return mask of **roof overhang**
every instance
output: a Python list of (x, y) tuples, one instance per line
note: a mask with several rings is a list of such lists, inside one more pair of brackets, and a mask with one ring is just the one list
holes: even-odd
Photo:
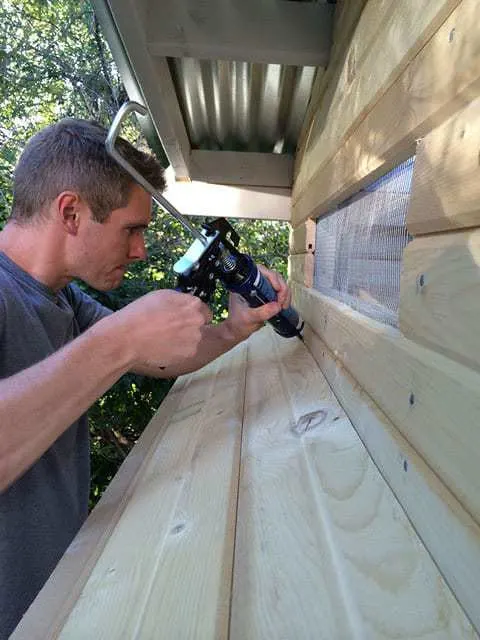
[(316, 70), (326, 66), (330, 50), (334, 6), (320, 2), (237, 0), (161, 0), (92, 0), (130, 98), (143, 103), (150, 113), (141, 123), (147, 138), (154, 151), (158, 151), (160, 140), (177, 180), (222, 184), (258, 188), (263, 192), (291, 188), (295, 147), (303, 120)]

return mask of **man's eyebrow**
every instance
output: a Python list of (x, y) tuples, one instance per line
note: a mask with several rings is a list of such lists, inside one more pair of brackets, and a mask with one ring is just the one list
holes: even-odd
[(139, 229), (145, 230), (148, 228), (148, 224), (146, 223), (128, 223), (124, 225), (124, 227), (130, 229)]

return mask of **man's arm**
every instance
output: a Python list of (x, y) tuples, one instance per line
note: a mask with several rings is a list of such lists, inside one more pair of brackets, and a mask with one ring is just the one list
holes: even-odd
[(122, 375), (129, 370), (145, 367), (152, 371), (159, 371), (160, 367), (177, 367), (195, 355), (202, 336), (202, 327), (210, 321), (211, 315), (206, 305), (189, 295), (171, 291), (159, 291), (147, 295), (114, 314), (101, 320), (90, 329), (53, 355), (27, 369), (0, 381), (0, 491), (4, 490), (30, 467), (73, 422)]
[(215, 325), (209, 325), (202, 327), (202, 338), (198, 346), (197, 351), (190, 359), (165, 368), (160, 372), (147, 367), (136, 369), (135, 373), (157, 377), (176, 377), (197, 370), (229, 350), (263, 326), (265, 322), (278, 313), (282, 308), (287, 309), (291, 303), (291, 292), (283, 278), (277, 273), (269, 270), (262, 266), (258, 266), (264, 276), (268, 278), (277, 293), (277, 301), (252, 309), (238, 294), (230, 294), (228, 318), (222, 323)]

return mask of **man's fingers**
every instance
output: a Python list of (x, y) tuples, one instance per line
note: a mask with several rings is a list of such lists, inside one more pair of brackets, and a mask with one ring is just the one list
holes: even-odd
[(258, 322), (264, 322), (276, 315), (281, 311), (282, 307), (278, 301), (273, 301), (254, 309), (253, 311), (257, 318)]

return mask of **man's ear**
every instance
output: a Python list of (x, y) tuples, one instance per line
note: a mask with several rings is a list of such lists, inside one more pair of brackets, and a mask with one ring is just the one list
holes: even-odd
[(66, 232), (72, 235), (77, 235), (82, 216), (85, 216), (87, 208), (84, 202), (77, 193), (69, 191), (64, 191), (57, 196), (56, 201), (56, 208), (59, 220)]

